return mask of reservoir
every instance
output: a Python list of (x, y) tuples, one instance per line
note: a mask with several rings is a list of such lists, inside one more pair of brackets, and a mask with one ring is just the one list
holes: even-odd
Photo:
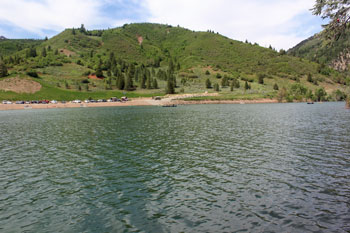
[(344, 108), (345, 103), (328, 103), (309, 105), (305, 103), (285, 104), (203, 105), (179, 106), (175, 108), (166, 108), (150, 106), (140, 107), (93, 108), (5, 111), (0, 111), (0, 232), (253, 232), (350, 232), (350, 111)]

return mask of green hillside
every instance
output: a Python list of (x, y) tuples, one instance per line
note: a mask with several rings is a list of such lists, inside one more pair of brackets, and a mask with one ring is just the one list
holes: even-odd
[(343, 72), (349, 70), (350, 60), (350, 42), (349, 38), (350, 34), (349, 28), (338, 40), (332, 41), (325, 38), (322, 33), (317, 34), (304, 41), (303, 41), (288, 51), (288, 54), (300, 57), (326, 65)]
[[(116, 29), (87, 31), (84, 27), (77, 29), (67, 29), (54, 37), (37, 45), (4, 57), (3, 62), (8, 69), (9, 77), (23, 77), (38, 81), (42, 84), (42, 89), (51, 88), (49, 93), (60, 93), (57, 98), (74, 100), (75, 96), (92, 97), (99, 93), (106, 97), (125, 94), (136, 96), (149, 96), (175, 92), (179, 93), (220, 92), (219, 99), (251, 98), (274, 98), (278, 97), (290, 101), (296, 100), (336, 98), (336, 89), (338, 94), (346, 88), (344, 84), (345, 77), (340, 73), (311, 61), (292, 56), (253, 44), (233, 40), (213, 32), (196, 32), (179, 27), (173, 27), (166, 25), (144, 23), (126, 25)], [(9, 91), (1, 91), (0, 99), (18, 99), (23, 97)], [(328, 96), (318, 96), (324, 90), (328, 91)], [(28, 94), (25, 98), (34, 98), (36, 94)], [(55, 97), (51, 94), (50, 99)]]
[(23, 39), (0, 39), (0, 57), (2, 57), (14, 54), (15, 53), (24, 49), (29, 48), (33, 46), (37, 46), (41, 44), (43, 41), (43, 40)]

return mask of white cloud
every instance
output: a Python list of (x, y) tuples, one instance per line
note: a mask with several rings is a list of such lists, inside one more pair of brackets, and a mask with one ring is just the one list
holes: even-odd
[[(288, 48), (311, 35), (321, 27), (310, 21), (314, 19), (309, 10), (314, 5), (314, 0), (204, 0), (0, 0), (0, 22), (2, 31), (11, 26), (15, 35), (20, 30), (44, 37), (48, 31), (54, 33), (61, 32), (64, 28), (79, 27), (82, 22), (89, 28), (101, 28), (119, 26), (125, 23), (140, 22), (148, 22), (165, 23), (182, 26), (194, 30), (200, 30), (205, 31), (209, 29), (213, 30), (231, 38), (243, 41), (247, 39), (252, 42), (256, 42), (263, 46), (271, 45), (276, 48)], [(299, 16), (304, 13), (304, 18)]]
[(270, 44), (278, 49), (282, 48), (287, 49), (293, 46), (310, 35), (299, 30), (298, 27), (310, 31), (304, 23), (302, 17), (297, 17), (302, 14), (311, 16), (309, 9), (313, 7), (314, 0), (269, 0), (265, 1), (257, 0), (191, 0), (146, 0), (146, 6), (150, 12), (151, 16), (148, 20), (152, 22), (165, 23), (173, 25), (179, 24), (184, 27), (195, 30), (206, 30), (211, 29), (231, 38), (243, 41), (247, 39), (252, 42), (256, 42), (263, 46), (269, 46)]
[(65, 28), (78, 26), (82, 23), (89, 25), (95, 25), (101, 23), (106, 19), (99, 11), (99, 9), (102, 5), (103, 1), (89, 0), (43, 0), (39, 1), (23, 0), (0, 0), (0, 22), (15, 26), (23, 29), (24, 30), (36, 33), (40, 35), (44, 35), (44, 30), (59, 31)]

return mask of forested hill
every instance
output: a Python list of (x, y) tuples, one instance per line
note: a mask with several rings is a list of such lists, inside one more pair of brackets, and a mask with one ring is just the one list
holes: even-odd
[[(60, 93), (59, 97), (68, 99), (77, 96), (98, 96), (118, 95), (117, 91), (127, 91), (134, 95), (148, 96), (163, 93), (165, 89), (169, 93), (218, 92), (231, 98), (241, 98), (239, 96), (246, 98), (255, 98), (276, 97), (280, 88), (284, 90), (283, 96), (288, 96), (288, 89), (294, 89), (288, 99), (305, 99), (307, 94), (323, 88), (330, 93), (338, 89), (344, 90), (344, 77), (339, 73), (329, 68), (308, 60), (288, 55), (284, 50), (278, 52), (271, 48), (265, 48), (253, 43), (236, 41), (209, 30), (205, 32), (196, 32), (184, 28), (158, 24), (141, 23), (139, 24), (128, 24), (118, 28), (103, 30), (87, 30), (83, 25), (79, 28), (67, 29), (61, 33), (47, 40), (39, 41), (29, 41), (7, 40), (0, 41), (0, 49), (2, 43), (11, 43), (6, 50), (0, 50), (2, 63), (7, 67), (8, 72), (2, 72), (10, 77), (32, 78), (35, 82), (40, 82), (43, 88), (51, 88), (50, 94), (55, 93)], [(174, 86), (174, 91), (168, 91), (170, 86)], [(12, 94), (11, 98), (17, 98), (17, 94)], [(3, 97), (9, 94), (4, 92)], [(48, 95), (46, 91), (43, 96)]]
[(293, 48), (288, 51), (288, 54), (308, 59), (331, 67), (340, 71), (349, 71), (350, 59), (350, 30), (348, 29), (344, 34), (340, 36), (337, 40), (333, 41), (328, 40), (323, 36), (323, 32), (315, 35), (300, 43)]

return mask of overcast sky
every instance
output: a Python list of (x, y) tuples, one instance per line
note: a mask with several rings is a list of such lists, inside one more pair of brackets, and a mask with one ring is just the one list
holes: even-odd
[(66, 28), (79, 27), (83, 22), (87, 29), (103, 29), (117, 27), (125, 23), (142, 22), (148, 22), (178, 25), (193, 30), (205, 31), (209, 29), (236, 40), (256, 42), (265, 47), (271, 45), (277, 49), (287, 49), (312, 35), (321, 31), (321, 25), (325, 23), (319, 17), (313, 16), (310, 10), (314, 4), (315, 0), (0, 0), (0, 34), (8, 38), (39, 38), (50, 37), (60, 32)]

